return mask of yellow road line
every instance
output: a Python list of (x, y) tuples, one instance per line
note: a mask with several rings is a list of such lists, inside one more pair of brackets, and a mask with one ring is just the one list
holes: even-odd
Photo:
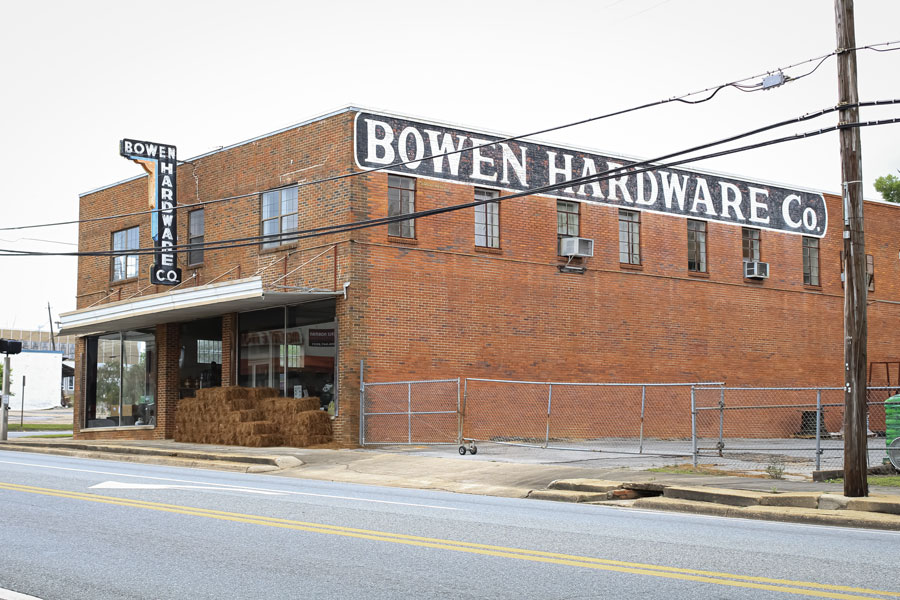
[[(0, 483), (0, 489), (159, 511), (243, 523), (408, 545), (539, 562), (690, 581), (838, 599), (852, 599), (869, 598), (873, 595), (900, 597), (900, 593), (845, 586), (751, 576), (603, 559), (426, 537), (299, 521), (138, 500), (8, 483)], [(869, 596), (852, 595), (832, 592), (848, 592), (852, 594), (868, 594)]]

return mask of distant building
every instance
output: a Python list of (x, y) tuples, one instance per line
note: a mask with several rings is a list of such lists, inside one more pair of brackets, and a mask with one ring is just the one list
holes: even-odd
[[(31, 402), (29, 394), (33, 392), (30, 388), (40, 377), (42, 390), (59, 372), (60, 382), (59, 386), (68, 405), (71, 401), (75, 387), (74, 367), (76, 335), (51, 335), (50, 331), (0, 328), (0, 338), (22, 341), (23, 354), (29, 352), (55, 352), (61, 355), (60, 368), (56, 368), (56, 359), (47, 359), (29, 358), (26, 370), (22, 364), (18, 369), (15, 363), (23, 361), (12, 358), (13, 375), (18, 377), (18, 383), (11, 384), (11, 390), (18, 394), (16, 386), (21, 384), (21, 375), (31, 375), (25, 380), (28, 387), (26, 398)], [(57, 393), (53, 403), (51, 400), (53, 395), (46, 391), (39, 394), (45, 398), (40, 401), (42, 409), (60, 405), (62, 401)], [(33, 402), (39, 402), (37, 396)]]

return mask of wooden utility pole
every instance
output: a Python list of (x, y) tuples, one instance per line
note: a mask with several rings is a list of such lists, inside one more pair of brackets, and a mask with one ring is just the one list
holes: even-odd
[[(845, 401), (844, 408), (844, 495), (854, 497), (867, 496), (867, 425), (866, 386), (867, 356), (867, 284), (863, 214), (861, 152), (859, 127), (840, 129), (843, 210), (844, 314)], [(847, 106), (839, 111), (840, 124), (859, 122), (858, 100), (853, 0), (835, 0), (839, 101), (839, 106)]]

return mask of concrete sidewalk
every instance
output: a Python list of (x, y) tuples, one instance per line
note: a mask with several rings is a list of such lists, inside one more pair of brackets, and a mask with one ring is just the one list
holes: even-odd
[(596, 461), (560, 461), (557, 455), (537, 460), (534, 453), (522, 455), (519, 461), (507, 455), (496, 461), (484, 450), (477, 456), (459, 456), (455, 447), (395, 447), (376, 450), (354, 449), (254, 448), (183, 443), (168, 440), (150, 441), (76, 441), (69, 439), (25, 439), (0, 442), (0, 449), (59, 454), (81, 457), (263, 473), (289, 477), (499, 496), (586, 503), (770, 520), (900, 530), (900, 488), (872, 487), (869, 499), (844, 498), (841, 484), (726, 476), (663, 473), (625, 468), (620, 464), (595, 465)]

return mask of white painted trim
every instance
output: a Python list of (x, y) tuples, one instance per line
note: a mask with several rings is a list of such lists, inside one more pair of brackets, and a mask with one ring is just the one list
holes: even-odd
[(156, 313), (161, 311), (182, 309), (200, 305), (250, 298), (262, 297), (264, 293), (261, 277), (256, 276), (231, 282), (226, 282), (150, 295), (134, 300), (124, 300), (92, 308), (87, 308), (60, 314), (60, 330), (86, 327), (95, 324), (100, 326), (105, 322)]

